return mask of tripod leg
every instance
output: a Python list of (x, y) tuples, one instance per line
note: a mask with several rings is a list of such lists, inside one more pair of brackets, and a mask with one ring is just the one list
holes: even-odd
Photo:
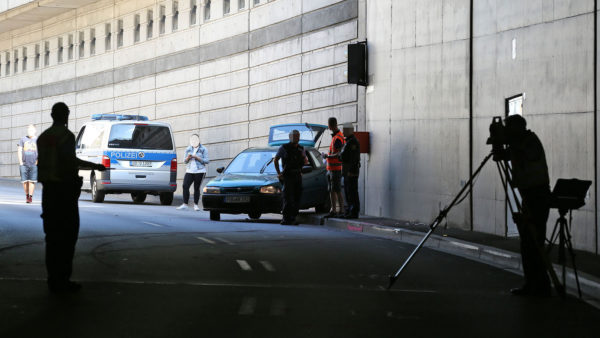
[(557, 230), (559, 226), (559, 220), (556, 221), (556, 222), (549, 240), (548, 246), (546, 252), (547, 250), (547, 252), (549, 256), (552, 249), (552, 247), (558, 236)]
[(388, 290), (392, 287), (395, 282), (400, 274), (405, 268), (416, 254), (422, 247), (426, 241), (452, 208), (462, 196), (466, 189), (470, 187), (475, 178), (479, 173), (492, 156), (494, 154), (490, 152), (484, 159), (466, 183), (448, 206), (441, 211), (436, 218), (429, 227), (430, 229), (423, 238), (417, 246), (393, 276), (390, 276), (389, 281)]
[(565, 247), (565, 224), (566, 220), (562, 219), (562, 216), (559, 220), (560, 224), (559, 237), (558, 260), (559, 264), (561, 264), (562, 268), (562, 282), (565, 287), (566, 287), (566, 270)]
[(573, 249), (571, 240), (571, 236), (568, 230), (568, 228), (565, 229), (566, 240), (565, 242), (569, 253), (571, 257), (571, 260), (575, 277), (578, 291), (579, 298), (582, 298), (582, 296), (578, 274), (576, 265), (575, 260), (575, 254)]

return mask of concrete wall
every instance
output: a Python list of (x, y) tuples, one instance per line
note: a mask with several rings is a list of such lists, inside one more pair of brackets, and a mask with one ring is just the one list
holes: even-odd
[[(223, 14), (223, 0), (212, 0), (210, 8), (210, 20), (204, 20), (204, 1), (197, 1), (196, 25), (192, 24), (190, 0), (179, 0), (178, 30), (173, 30), (173, 0), (111, 1), (103, 0), (34, 25), (0, 34), (0, 177), (17, 177), (16, 143), (31, 122), (41, 130), (47, 127), (51, 121), (49, 111), (52, 104), (58, 101), (65, 101), (71, 108), (70, 129), (76, 131), (95, 113), (139, 113), (152, 119), (172, 123), (180, 158), (191, 133), (198, 132), (210, 155), (209, 176), (214, 176), (216, 168), (227, 164), (232, 157), (248, 146), (265, 146), (269, 125), (285, 122), (310, 122), (326, 124), (328, 116), (337, 116), (340, 123), (358, 123), (358, 91), (356, 86), (346, 84), (346, 45), (358, 38), (358, 0), (263, 0), (256, 6), (253, 0), (246, 0), (244, 8), (239, 9), (237, 0), (231, 2), (231, 13)], [(152, 38), (148, 38), (147, 10), (153, 10)], [(160, 33), (160, 6), (165, 6), (165, 33)], [(135, 42), (135, 15), (140, 17), (140, 42)], [(71, 35), (74, 42), (73, 60), (68, 60), (68, 42)], [(121, 19), (123, 24), (123, 46), (118, 46), (118, 26)], [(22, 71), (22, 48), (27, 47), (27, 71)], [(41, 52), (39, 69), (35, 69), (36, 44)], [(15, 49), (19, 59), (19, 68), (16, 75), (13, 68)], [(45, 67), (45, 42), (49, 43), (49, 65)], [(107, 23), (111, 31), (110, 46), (105, 45)], [(59, 62), (59, 37), (63, 42), (63, 61)], [(11, 62), (10, 74), (5, 73), (7, 51)], [(83, 54), (79, 56), (81, 31), (84, 37)], [(95, 54), (92, 56), (92, 36), (95, 32)], [(183, 177), (184, 167), (179, 165), (179, 180)], [(328, 134), (321, 144), (328, 145)]]
[[(371, 84), (366, 93), (367, 129), (372, 132), (372, 153), (369, 160), (366, 193), (369, 197), (366, 211), (370, 214), (417, 221), (429, 221), (460, 188), (461, 180), (469, 177), (468, 157), (469, 153), (468, 108), (469, 13), (467, 0), (457, 1), (435, 1), (401, 1), (385, 0), (368, 2), (367, 36), (369, 40), (369, 67)], [(464, 226), (468, 221), (468, 205), (464, 203), (454, 209), (449, 219), (451, 223)]]
[[(371, 83), (366, 92), (367, 129), (373, 133), (372, 142), (373, 151), (367, 165), (366, 189), (368, 214), (428, 222), (448, 203), (469, 177), (469, 159), (475, 168), (491, 149), (485, 144), (491, 117), (505, 114), (505, 98), (525, 92), (524, 112), (529, 128), (537, 133), (545, 146), (552, 186), (558, 178), (576, 178), (594, 180), (597, 139), (594, 128), (594, 0), (518, 1), (473, 1), (473, 92), (469, 93), (470, 31), (470, 0), (423, 1), (419, 0), (383, 0), (367, 2), (367, 36), (369, 40), (370, 76)], [(475, 185), (473, 204), (473, 230), (505, 236), (507, 222), (504, 193), (495, 164), (487, 166)], [(573, 213), (573, 235), (576, 248), (594, 252), (598, 251), (594, 189), (592, 185), (590, 197), (582, 210)], [(449, 224), (467, 229), (471, 227), (468, 199), (452, 211), (448, 218)], [(548, 224), (550, 232), (558, 213), (553, 210)], [(469, 156), (470, 141), (473, 147), (473, 156)], [(473, 101), (471, 120), (470, 115), (471, 94)], [(470, 119), (473, 123), (472, 135), (469, 128)], [(513, 38), (516, 47), (513, 59)]]

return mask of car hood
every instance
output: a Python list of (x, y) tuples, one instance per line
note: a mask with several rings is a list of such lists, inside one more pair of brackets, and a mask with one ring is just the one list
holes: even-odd
[(254, 174), (222, 174), (212, 179), (212, 180), (207, 183), (207, 186), (230, 187), (239, 187), (258, 186), (262, 186), (277, 183), (275, 184), (279, 184), (279, 181), (276, 175)]

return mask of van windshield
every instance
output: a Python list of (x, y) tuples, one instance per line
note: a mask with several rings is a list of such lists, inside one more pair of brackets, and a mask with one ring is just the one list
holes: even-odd
[(173, 144), (169, 128), (165, 126), (134, 124), (117, 124), (112, 126), (109, 137), (108, 144), (108, 148), (122, 148), (160, 150), (173, 150)]

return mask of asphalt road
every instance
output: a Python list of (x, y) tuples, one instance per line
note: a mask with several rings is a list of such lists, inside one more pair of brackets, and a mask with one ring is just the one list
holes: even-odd
[(0, 186), (0, 337), (442, 337), (598, 337), (600, 311), (574, 298), (533, 299), (510, 296), (508, 289), (521, 284), (521, 277), (502, 270), (446, 254), (423, 249), (391, 291), (385, 290), (388, 274), (394, 272), (413, 247), (400, 242), (313, 226), (280, 226), (276, 214), (257, 221), (250, 221), (243, 216), (223, 215), (221, 223), (210, 221), (206, 212), (182, 211), (161, 205), (154, 198), (142, 205), (134, 205), (125, 197), (108, 197), (104, 204), (91, 204), (89, 195), (83, 194), (80, 201), (81, 228), (74, 266), (74, 279), (83, 282), (81, 293), (65, 296), (48, 295), (45, 285), (44, 246), (38, 193), (32, 205), (25, 204), (22, 191), (16, 187)]

